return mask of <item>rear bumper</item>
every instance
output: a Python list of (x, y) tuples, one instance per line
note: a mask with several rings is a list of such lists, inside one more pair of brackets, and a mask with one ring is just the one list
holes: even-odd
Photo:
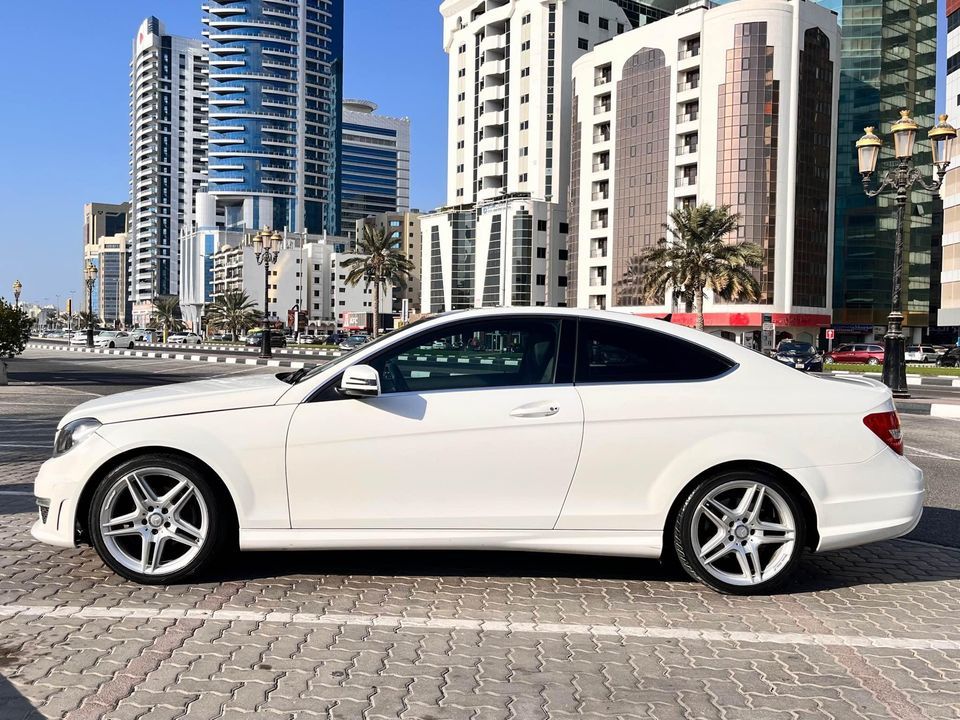
[(863, 463), (810, 468), (792, 469), (792, 473), (808, 491), (815, 505), (819, 538), (816, 551), (835, 550), (903, 536), (913, 530), (919, 522), (923, 508), (925, 489), (922, 471), (907, 459), (885, 449)]

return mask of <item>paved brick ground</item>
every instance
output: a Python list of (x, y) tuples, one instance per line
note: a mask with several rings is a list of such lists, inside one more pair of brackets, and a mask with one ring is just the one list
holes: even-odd
[(195, 585), (146, 587), (125, 583), (105, 570), (91, 549), (57, 550), (35, 543), (27, 532), (35, 513), (29, 491), (36, 469), (47, 453), (54, 418), (84, 397), (75, 390), (45, 386), (0, 388), (0, 718), (420, 718), (741, 718), (745, 720), (816, 718), (960, 718), (960, 551), (903, 540), (805, 559), (797, 582), (781, 595), (751, 599), (719, 596), (649, 561), (498, 553), (343, 553), (253, 554), (224, 560), (214, 581)]

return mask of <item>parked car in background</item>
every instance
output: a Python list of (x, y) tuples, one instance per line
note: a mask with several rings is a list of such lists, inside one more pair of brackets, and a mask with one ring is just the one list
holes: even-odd
[(828, 354), (824, 361), (828, 363), (842, 363), (876, 365), (882, 365), (884, 358), (884, 350), (882, 345), (866, 343), (840, 345)]
[(368, 335), (362, 334), (356, 334), (348, 337), (339, 344), (339, 348), (343, 350), (353, 350), (367, 343), (370, 339)]
[(155, 337), (157, 336), (157, 331), (149, 328), (136, 328), (128, 331), (132, 338), (136, 342), (153, 342)]
[(960, 367), (960, 347), (954, 347), (949, 349), (942, 355), (937, 358), (936, 364), (941, 367)]
[(168, 343), (177, 344), (200, 344), (202, 340), (201, 336), (193, 332), (180, 332), (168, 336), (167, 341)]
[(315, 335), (311, 334), (302, 334), (295, 340), (296, 344), (303, 345), (322, 344), (322, 339)]
[(131, 349), (134, 347), (134, 341), (131, 335), (123, 331), (103, 331), (94, 337), (94, 346), (98, 347), (113, 348), (121, 347)]
[[(231, 550), (390, 549), (529, 550), (677, 559), (690, 576), (724, 593), (768, 593), (790, 577), (806, 549), (819, 553), (902, 536), (917, 526), (924, 505), (923, 473), (905, 455), (900, 424), (889, 388), (870, 378), (800, 374), (738, 344), (670, 323), (612, 312), (525, 307), (464, 311), (432, 316), (313, 369), (228, 377), (109, 395), (77, 405), (58, 423), (53, 456), (42, 465), (33, 488), (39, 508), (31, 533), (37, 540), (64, 548), (90, 543), (110, 569), (129, 579), (153, 585), (179, 583), (222, 563)], [(468, 349), (473, 339), (480, 347), (507, 344), (518, 349), (510, 363), (482, 362)], [(438, 340), (461, 340), (461, 350), (441, 363), (428, 349)]]
[(69, 345), (86, 345), (87, 337), (87, 333), (86, 329), (81, 331), (76, 331), (69, 335)]
[(213, 342), (231, 342), (235, 341), (234, 336), (230, 333), (216, 333), (209, 336), (209, 340)]
[[(246, 346), (259, 347), (262, 345), (263, 330), (249, 332), (244, 341)], [(279, 331), (273, 330), (270, 337), (270, 346), (283, 348), (287, 346), (287, 339), (283, 332)]]
[(931, 345), (911, 345), (906, 347), (905, 354), (905, 359), (907, 362), (928, 363), (935, 363), (940, 354), (935, 347)]
[(773, 358), (777, 361), (803, 371), (810, 372), (823, 372), (823, 357), (811, 343), (793, 340), (783, 340), (778, 345)]

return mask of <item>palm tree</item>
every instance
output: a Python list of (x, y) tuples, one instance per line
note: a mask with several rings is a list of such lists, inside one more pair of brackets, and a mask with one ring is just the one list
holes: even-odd
[(763, 249), (756, 244), (745, 242), (730, 242), (727, 238), (738, 229), (740, 217), (736, 212), (731, 215), (729, 205), (716, 208), (705, 203), (698, 206), (678, 208), (670, 214), (671, 223), (663, 225), (672, 238), (661, 238), (656, 246), (635, 259), (644, 266), (638, 280), (636, 274), (629, 276), (636, 282), (635, 289), (648, 303), (664, 296), (667, 287), (672, 287), (687, 301), (692, 300), (696, 314), (696, 326), (699, 331), (704, 329), (703, 304), (704, 292), (709, 289), (720, 299), (752, 301), (759, 297), (759, 283), (752, 271), (763, 263)]
[(362, 280), (367, 288), (373, 285), (373, 333), (375, 337), (379, 334), (380, 324), (380, 297), (387, 285), (404, 289), (413, 269), (413, 265), (400, 248), (398, 239), (384, 228), (364, 224), (362, 236), (357, 240), (356, 255), (344, 261), (343, 266), (350, 268), (345, 281), (354, 286)]
[(206, 322), (211, 326), (228, 329), (235, 340), (244, 331), (258, 324), (263, 316), (261, 312), (255, 304), (244, 291), (227, 291), (206, 309)]
[(182, 320), (179, 304), (178, 297), (174, 295), (163, 295), (155, 297), (153, 301), (154, 309), (151, 318), (151, 322), (161, 327), (163, 332), (163, 341), (166, 342), (168, 335), (171, 330), (175, 332), (182, 330), (184, 326)]
[(86, 311), (81, 311), (73, 315), (77, 322), (77, 327), (81, 329), (89, 327), (91, 324), (95, 327), (100, 324), (100, 319)]

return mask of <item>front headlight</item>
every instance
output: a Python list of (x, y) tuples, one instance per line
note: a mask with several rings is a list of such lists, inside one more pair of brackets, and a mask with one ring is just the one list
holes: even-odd
[(100, 427), (101, 423), (97, 420), (92, 418), (81, 418), (70, 422), (58, 431), (55, 440), (53, 456), (57, 457), (67, 452), (74, 447), (82, 442)]

